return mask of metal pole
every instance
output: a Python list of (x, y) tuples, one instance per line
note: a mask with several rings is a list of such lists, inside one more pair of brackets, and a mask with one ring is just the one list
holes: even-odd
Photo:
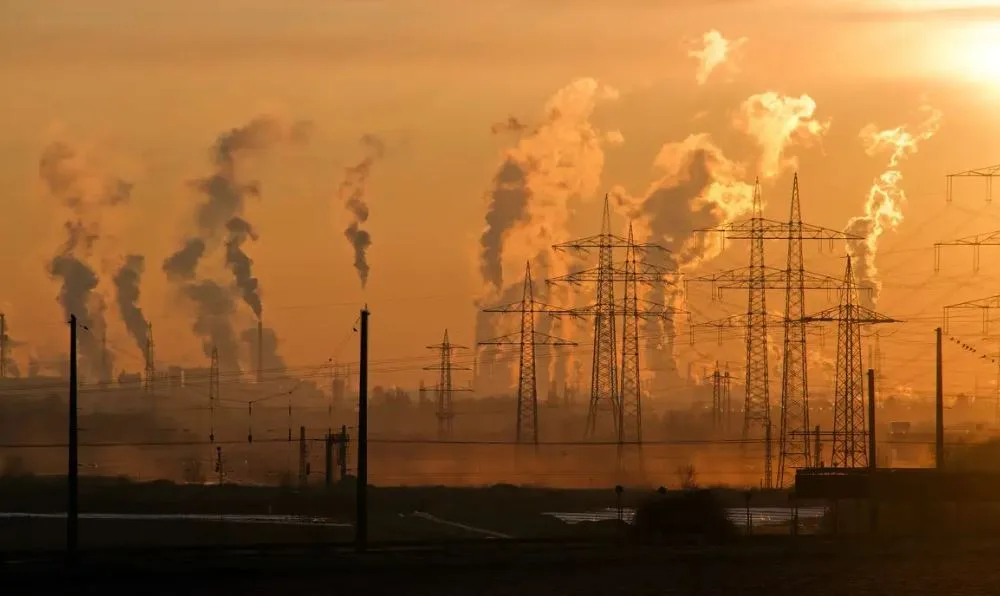
[(868, 424), (869, 445), (868, 464), (869, 469), (874, 470), (877, 466), (877, 458), (875, 428), (875, 416), (876, 412), (875, 395), (875, 371), (868, 368), (867, 375), (869, 400), (868, 405), (868, 415), (869, 419)]
[(942, 328), (935, 329), (936, 335), (936, 403), (935, 407), (936, 411), (936, 467), (940, 469), (944, 467), (944, 436), (943, 407), (943, 371), (942, 348)]
[(78, 394), (77, 349), (77, 319), (76, 315), (71, 315), (69, 323), (70, 327), (70, 369), (68, 443), (67, 502), (66, 549), (67, 558), (70, 564), (75, 564), (78, 553), (78, 475), (79, 471), (78, 458), (78, 421), (77, 414)]
[(357, 454), (356, 519), (356, 548), (359, 552), (363, 552), (367, 546), (368, 517), (367, 506), (367, 405), (368, 361), (368, 324), (369, 314), (367, 307), (360, 312), (360, 353)]

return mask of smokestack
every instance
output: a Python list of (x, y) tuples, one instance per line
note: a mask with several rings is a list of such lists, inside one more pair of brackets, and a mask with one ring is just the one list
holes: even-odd
[(258, 318), (257, 333), (257, 364), (256, 375), (258, 384), (263, 382), (263, 327), (262, 320)]

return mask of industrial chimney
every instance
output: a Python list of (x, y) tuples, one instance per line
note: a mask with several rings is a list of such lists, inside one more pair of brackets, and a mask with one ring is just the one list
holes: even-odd
[(257, 383), (263, 383), (263, 327), (262, 320), (258, 318), (257, 333), (257, 344), (256, 377)]

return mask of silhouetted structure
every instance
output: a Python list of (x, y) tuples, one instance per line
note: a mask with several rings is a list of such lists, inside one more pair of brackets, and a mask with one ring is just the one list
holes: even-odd
[(841, 295), (841, 303), (837, 306), (804, 318), (804, 322), (838, 322), (837, 370), (835, 390), (832, 467), (864, 467), (868, 465), (864, 371), (862, 362), (861, 327), (865, 325), (891, 323), (896, 321), (859, 304), (859, 291), (853, 272), (851, 258), (848, 257)]
[[(738, 288), (748, 290), (747, 313), (739, 319), (746, 330), (746, 387), (743, 428), (743, 439), (749, 439), (754, 432), (763, 433), (765, 442), (764, 487), (782, 486), (790, 470), (809, 465), (810, 457), (806, 347), (807, 330), (802, 320), (806, 289), (834, 290), (841, 287), (840, 279), (805, 271), (802, 248), (804, 239), (829, 241), (861, 238), (840, 231), (802, 223), (798, 179), (797, 173), (793, 181), (789, 220), (784, 223), (763, 218), (759, 180), (754, 186), (752, 218), (707, 231), (722, 232), (727, 239), (743, 239), (751, 241), (749, 267), (694, 278), (690, 281), (710, 281), (718, 290)], [(784, 289), (786, 297), (784, 316), (776, 321), (783, 326), (784, 336), (777, 475), (773, 474), (773, 450), (770, 413), (770, 389), (768, 355), (768, 326), (770, 317), (766, 307), (766, 290)], [(785, 270), (767, 267), (764, 262), (764, 240), (787, 240), (788, 258)], [(737, 319), (729, 317), (725, 326), (738, 327)], [(717, 321), (698, 325), (724, 327)]]
[(527, 263), (521, 301), (507, 305), (484, 309), (484, 312), (497, 313), (520, 313), (520, 327), (518, 332), (488, 340), (479, 342), (478, 345), (506, 346), (515, 345), (519, 347), (519, 379), (518, 383), (515, 440), (519, 443), (530, 443), (537, 444), (539, 440), (538, 417), (538, 402), (535, 367), (535, 348), (540, 345), (557, 346), (571, 346), (577, 344), (535, 330), (535, 313), (544, 313), (565, 312), (535, 300), (530, 267)]
[(470, 370), (465, 367), (454, 367), (452, 358), (455, 351), (469, 349), (465, 346), (450, 344), (447, 328), (441, 344), (426, 347), (440, 352), (440, 360), (438, 365), (423, 368), (425, 370), (440, 371), (439, 379), (436, 389), (436, 415), (438, 423), (438, 440), (451, 438), (453, 430), (453, 421), (454, 415), (452, 395), (456, 391), (467, 391), (471, 389), (457, 389), (453, 388), (452, 374), (453, 370)]

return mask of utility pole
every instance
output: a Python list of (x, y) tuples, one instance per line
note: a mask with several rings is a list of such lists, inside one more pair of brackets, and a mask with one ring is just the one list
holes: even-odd
[(862, 355), (863, 357), (861, 326), (866, 325), (893, 323), (898, 321), (860, 305), (859, 289), (853, 273), (851, 257), (848, 256), (839, 305), (803, 319), (806, 322), (838, 322), (837, 373), (835, 390), (832, 467), (860, 468), (868, 466), (869, 456), (865, 436), (865, 407)]
[(368, 473), (367, 451), (368, 411), (368, 348), (369, 314), (367, 306), (360, 313), (359, 401), (358, 410), (357, 465), (355, 540), (355, 547), (358, 552), (363, 552), (367, 549), (368, 531), (368, 508), (367, 495)]
[[(788, 222), (763, 218), (759, 181), (755, 184), (752, 218), (709, 231), (722, 232), (726, 239), (745, 239), (751, 242), (749, 267), (695, 278), (690, 281), (710, 281), (717, 290), (741, 288), (748, 290), (747, 313), (742, 317), (746, 332), (746, 395), (743, 438), (770, 424), (770, 388), (768, 357), (768, 325), (771, 320), (766, 307), (766, 290), (777, 289), (785, 290), (785, 314), (777, 321), (784, 329), (784, 340), (778, 447), (778, 470), (772, 479), (772, 445), (765, 444), (764, 487), (783, 486), (795, 469), (810, 466), (810, 458), (806, 327), (803, 321), (806, 289), (837, 290), (840, 286), (840, 279), (805, 271), (802, 246), (805, 240), (828, 241), (862, 238), (847, 233), (802, 222), (797, 173), (794, 177)], [(788, 244), (786, 269), (769, 268), (764, 262), (764, 240), (786, 240)]]
[(516, 443), (528, 443), (537, 445), (539, 441), (538, 408), (535, 349), (539, 346), (550, 346), (554, 347), (573, 346), (577, 344), (535, 330), (535, 313), (555, 314), (563, 311), (535, 300), (530, 263), (527, 263), (521, 300), (511, 304), (483, 309), (483, 312), (494, 313), (520, 314), (520, 327), (518, 332), (480, 342), (477, 346), (517, 346), (519, 350), (519, 376), (517, 398), (515, 437)]
[(78, 476), (79, 472), (78, 449), (78, 400), (77, 339), (78, 325), (76, 315), (71, 314), (69, 323), (70, 327), (70, 372), (69, 403), (68, 454), (67, 487), (67, 516), (66, 539), (67, 559), (71, 566), (76, 564), (78, 552)]
[(935, 331), (936, 339), (936, 389), (935, 412), (935, 439), (936, 453), (935, 464), (938, 469), (944, 469), (944, 441), (943, 402), (943, 363), (942, 328), (938, 327)]
[(425, 367), (424, 370), (439, 372), (439, 380), (436, 390), (437, 397), (436, 404), (436, 415), (438, 422), (438, 440), (446, 440), (452, 438), (454, 413), (452, 395), (456, 391), (469, 391), (473, 389), (455, 389), (452, 380), (452, 372), (456, 370), (470, 370), (466, 367), (457, 367), (453, 365), (453, 358), (455, 350), (467, 350), (467, 347), (450, 343), (447, 329), (445, 329), (442, 344), (427, 346), (428, 348), (439, 352), (440, 356), (439, 364), (435, 366)]

